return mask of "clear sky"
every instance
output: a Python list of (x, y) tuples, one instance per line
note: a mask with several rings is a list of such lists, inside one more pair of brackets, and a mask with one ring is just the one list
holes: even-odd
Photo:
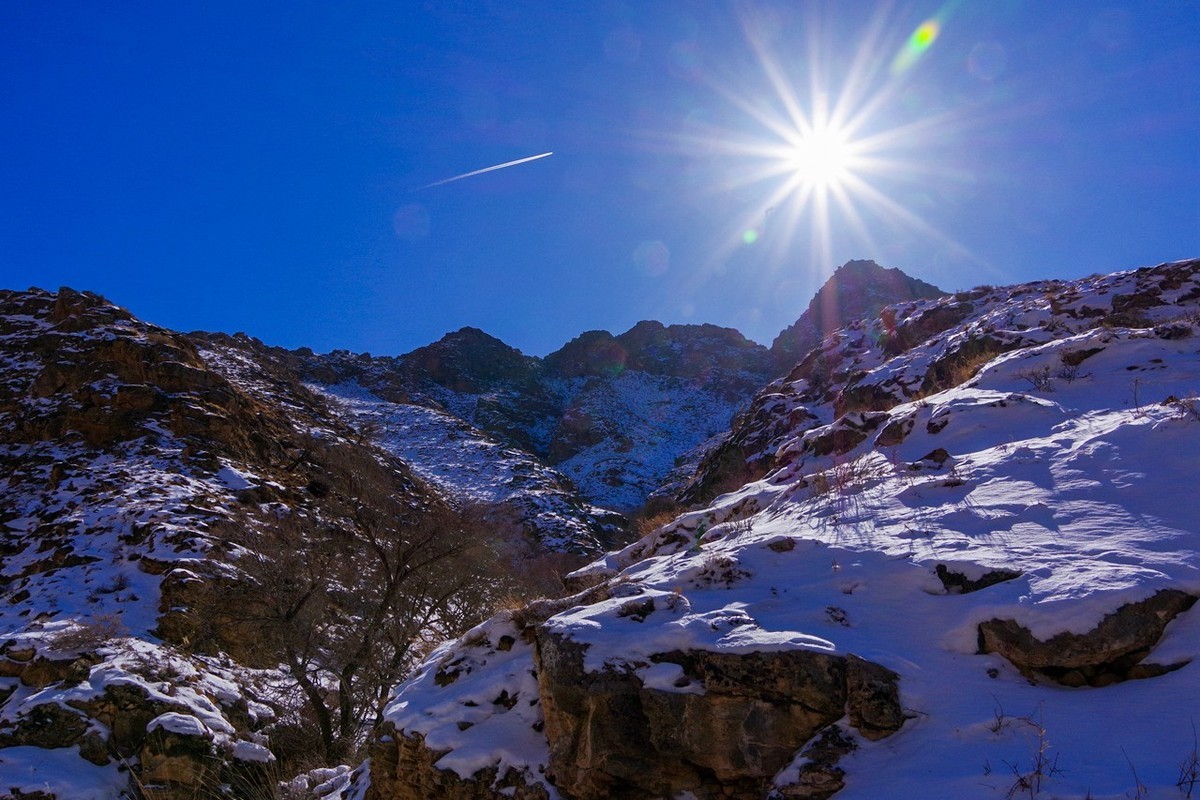
[[(1195, 0), (951, 0), (947, 2), (808, 2), (404, 0), (381, 2), (62, 2), (7, 0), (0, 4), (0, 288), (71, 286), (98, 291), (144, 318), (173, 328), (248, 332), (272, 344), (399, 354), (465, 325), (478, 326), (529, 354), (544, 355), (586, 329), (623, 331), (641, 319), (726, 324), (765, 344), (797, 317), (833, 267), (852, 258), (870, 258), (949, 289), (1051, 277), (1072, 277), (1200, 255), (1200, 3)], [(554, 155), (432, 186), (451, 177), (549, 152)]]

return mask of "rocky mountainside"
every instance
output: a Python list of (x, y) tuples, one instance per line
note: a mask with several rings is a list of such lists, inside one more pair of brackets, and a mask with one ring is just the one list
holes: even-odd
[(831, 333), (786, 376), (761, 391), (692, 487), (704, 503), (569, 577), (579, 594), (504, 612), (430, 655), (416, 675), (395, 690), (366, 762), (339, 791), (345, 798), (538, 798), (542, 800), (677, 798), (794, 798), (1185, 797), (1200, 788), (1195, 726), (1200, 690), (1200, 530), (1195, 478), (1200, 441), (1200, 260), (1069, 281), (1046, 281), (904, 303)]
[[(361, 398), (363, 389), (394, 412), (442, 417), (452, 428), (466, 424), (479, 437), (510, 448), (509, 458), (522, 451), (532, 457), (525, 469), (544, 472), (547, 467), (578, 490), (581, 502), (624, 513), (637, 508), (653, 494), (668, 495), (690, 479), (698, 460), (761, 385), (788, 370), (819, 343), (825, 334), (861, 318), (874, 317), (884, 305), (944, 295), (934, 286), (869, 261), (852, 261), (836, 270), (797, 321), (779, 335), (769, 351), (730, 329), (709, 325), (669, 325), (645, 320), (619, 336), (605, 331), (587, 331), (543, 359), (530, 357), (477, 329), (467, 327), (404, 356), (383, 358), (339, 352), (321, 356), (302, 350), (286, 358), (314, 384)], [(612, 518), (592, 530), (601, 538), (613, 536)]]
[[(494, 397), (502, 384), (535, 407), (541, 394), (538, 382), (519, 379), (510, 385), (496, 364), (507, 358), (518, 365), (534, 362), (492, 338), (469, 329), (446, 337), (438, 345), (465, 341), (465, 348), (431, 346), (420, 351), (417, 359), (376, 358), (339, 351), (320, 356), (305, 350), (293, 351), (268, 346), (245, 335), (190, 334), (212, 361), (248, 378), (266, 369), (276, 370), (318, 397), (358, 433), (405, 463), (417, 475), (454, 502), (486, 510), (489, 523), (534, 542), (539, 549), (592, 555), (624, 537), (625, 521), (619, 514), (590, 505), (567, 478), (507, 437), (481, 429), (456, 416), (428, 394), (436, 388), (443, 401), (458, 396), (431, 380), (428, 371), (413, 367), (414, 363), (434, 364), (430, 350), (446, 351), (436, 374), (455, 386), (490, 387)], [(472, 354), (489, 366), (464, 370), (463, 361)], [(478, 410), (479, 401), (474, 410), (455, 404), (464, 416)], [(463, 393), (478, 401), (479, 394)]]
[(276, 777), (293, 774), (316, 751), (327, 764), (352, 750), (389, 680), (397, 680), (434, 640), (458, 630), (501, 597), (552, 586), (572, 554), (594, 556), (624, 537), (624, 519), (610, 510), (635, 508), (670, 475), (689, 477), (691, 463), (773, 370), (768, 350), (725, 328), (642, 323), (622, 335), (590, 331), (544, 359), (531, 358), (470, 327), (399, 358), (274, 349), (244, 335), (180, 334), (144, 323), (97, 295), (64, 289), (0, 294), (0, 624), (0, 790), (14, 797), (211, 796), (273, 796)]
[(805, 311), (795, 323), (782, 331), (771, 344), (770, 353), (779, 374), (784, 373), (822, 342), (827, 335), (856, 320), (873, 318), (886, 306), (917, 300), (939, 298), (947, 293), (930, 284), (907, 275), (898, 269), (886, 269), (869, 260), (852, 260), (837, 269), (816, 294)]
[[(244, 348), (188, 337), (147, 324), (96, 295), (64, 289), (0, 294), (0, 797), (83, 798), (276, 797), (276, 778), (299, 770), (317, 752), (327, 762), (349, 752), (377, 707), (379, 693), (437, 640), (472, 623), (502, 597), (518, 592), (544, 550), (495, 526), (492, 507), (465, 509), (372, 440), (326, 396), (305, 388), (287, 369)], [(562, 549), (596, 550), (595, 539), (562, 531)]]

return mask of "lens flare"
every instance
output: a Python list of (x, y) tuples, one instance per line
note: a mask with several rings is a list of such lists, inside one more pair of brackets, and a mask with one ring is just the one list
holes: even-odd
[(935, 20), (929, 20), (921, 24), (911, 37), (909, 44), (909, 48), (922, 52), (927, 49), (934, 41), (940, 32), (940, 24)]
[(927, 52), (939, 35), (941, 30), (941, 23), (935, 18), (922, 22), (910, 36), (892, 63), (891, 70), (893, 74), (900, 74), (911, 68)]

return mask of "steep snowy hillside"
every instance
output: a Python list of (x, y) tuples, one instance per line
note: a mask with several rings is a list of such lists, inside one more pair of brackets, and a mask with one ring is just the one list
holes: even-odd
[(732, 436), (760, 476), (574, 575), (581, 594), (504, 613), (432, 654), (419, 674), (396, 690), (371, 755), (344, 790), (345, 797), (600, 798), (1062, 798), (1187, 797), (1200, 791), (1195, 718), (1200, 717), (1200, 611), (1200, 502), (1194, 489), (1200, 442), (1200, 260), (1104, 276), (990, 289), (887, 309), (876, 319), (834, 333), (790, 375), (761, 393)]
[(0, 796), (79, 799), (142, 796), (158, 798), (276, 797), (276, 780), (320, 761), (336, 763), (353, 749), (376, 714), (380, 688), (397, 681), (431, 644), (478, 621), (503, 596), (522, 591), (519, 556), (492, 528), (450, 506), (401, 461), (368, 442), (321, 396), (296, 383), (295, 376), (233, 348), (197, 348), (193, 339), (143, 322), (96, 295), (64, 289), (0, 294)]
[(210, 757), (210, 775), (243, 787), (263, 782), (275, 763), (263, 731), (290, 713), (285, 688), (276, 670), (253, 670), (222, 658), (176, 647), (188, 625), (172, 610), (209, 559), (228, 553), (232, 543), (220, 530), (245, 492), (287, 493), (286, 487), (254, 477), (246, 464), (262, 464), (289, 430), (278, 416), (250, 402), (209, 371), (185, 338), (139, 322), (97, 296), (62, 290), (55, 294), (36, 291), (0, 294), (0, 357), (4, 364), (0, 414), (0, 595), (0, 790), (15, 796), (110, 798), (139, 782), (187, 781), (188, 776), (168, 766), (170, 750), (188, 742), (194, 755)]
[[(305, 380), (305, 389), (318, 396), (365, 440), (382, 447), (457, 504), (480, 511), (494, 528), (509, 528), (510, 537), (528, 538), (535, 550), (592, 555), (624, 538), (624, 519), (616, 514), (587, 504), (565, 477), (523, 450), (477, 428), (445, 410), (436, 401), (408, 402), (409, 395), (397, 383), (410, 387), (394, 360), (337, 352), (324, 356), (269, 347), (244, 335), (192, 334), (208, 358), (248, 390), (268, 399), (279, 393), (251, 376), (274, 370), (282, 376), (284, 389)], [(376, 387), (382, 397), (367, 389), (367, 385)]]
[(446, 412), (423, 405), (386, 402), (354, 383), (328, 386), (309, 384), (313, 390), (323, 394), (353, 420), (358, 428), (371, 432), (380, 445), (409, 464), (417, 474), (450, 496), (488, 510), (488, 516), (498, 522), (506, 517), (550, 551), (593, 555), (623, 537), (624, 521), (620, 516), (588, 504), (555, 472), (512, 445), (507, 445)]

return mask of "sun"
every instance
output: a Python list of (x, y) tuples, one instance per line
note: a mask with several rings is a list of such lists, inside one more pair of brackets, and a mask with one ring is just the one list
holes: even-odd
[(793, 172), (793, 177), (801, 186), (821, 190), (841, 189), (852, 173), (855, 161), (853, 140), (843, 131), (832, 126), (798, 135), (784, 154), (784, 165)]
[(809, 17), (808, 40), (786, 49), (768, 17), (761, 19), (747, 8), (741, 17), (743, 35), (751, 53), (750, 69), (704, 82), (723, 106), (719, 124), (702, 115), (676, 139), (697, 163), (714, 164), (704, 188), (729, 210), (711, 252), (712, 264), (721, 265), (739, 248), (752, 246), (782, 269), (796, 261), (796, 245), (808, 243), (811, 264), (832, 265), (835, 250), (880, 253), (898, 232), (966, 252), (963, 247), (929, 224), (912, 205), (896, 196), (897, 191), (921, 192), (942, 179), (962, 180), (939, 156), (938, 143), (967, 125), (952, 109), (923, 114), (908, 88), (913, 71), (938, 36), (940, 21), (929, 19), (906, 37), (885, 11), (867, 21), (850, 54), (827, 47), (832, 38), (819, 16)]

